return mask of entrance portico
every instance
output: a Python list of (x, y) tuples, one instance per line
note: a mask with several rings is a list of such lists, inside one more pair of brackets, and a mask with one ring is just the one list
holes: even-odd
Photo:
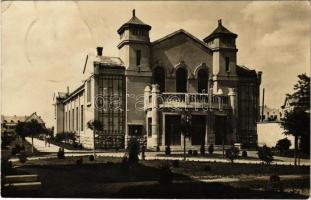
[[(152, 148), (159, 147), (164, 150), (166, 146), (170, 146), (173, 149), (180, 149), (183, 145), (184, 134), (180, 131), (181, 111), (186, 110), (192, 115), (191, 133), (191, 137), (186, 138), (186, 146), (189, 148), (200, 148), (201, 145), (211, 145), (209, 144), (220, 145), (224, 144), (228, 145), (232, 143), (233, 134), (232, 126), (227, 126), (228, 119), (232, 118), (232, 108), (229, 99), (236, 96), (227, 96), (202, 93), (161, 93), (156, 89), (159, 85), (152, 85), (152, 91), (158, 91), (156, 92), (148, 92), (150, 89), (145, 90), (145, 110), (147, 113), (147, 126), (152, 128), (147, 128), (147, 147)], [(154, 117), (156, 117), (158, 133), (154, 131), (153, 125)], [(156, 140), (152, 138), (157, 138)]]

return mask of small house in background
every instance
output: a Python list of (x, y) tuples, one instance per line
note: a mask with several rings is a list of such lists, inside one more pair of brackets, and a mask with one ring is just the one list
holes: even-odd
[[(260, 116), (261, 122), (280, 122), (282, 117), (283, 117), (283, 111), (279, 109), (275, 108), (271, 108), (266, 105), (264, 105), (263, 115), (262, 112)], [(260, 111), (262, 110), (262, 106), (260, 106)]]
[(45, 123), (41, 117), (42, 116), (37, 115), (37, 113), (35, 112), (28, 116), (19, 116), (15, 115), (13, 116), (9, 116), (1, 115), (1, 136), (7, 135), (10, 136), (15, 134), (15, 129), (16, 125), (20, 122), (28, 122), (32, 120), (35, 120), (40, 124), (45, 127)]

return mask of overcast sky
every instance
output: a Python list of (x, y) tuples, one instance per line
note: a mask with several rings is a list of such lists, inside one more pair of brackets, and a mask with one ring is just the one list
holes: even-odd
[(17, 2), (3, 1), (2, 6), (2, 64), (1, 68), (2, 104), (2, 114), (11, 115), (29, 115), (35, 111), (46, 121), (48, 126), (52, 125), (54, 119), (52, 100), (54, 91), (61, 90), (65, 91), (68, 84), (71, 91), (81, 84), (81, 76), (85, 58), (87, 53), (94, 52), (97, 46), (104, 46), (104, 55), (118, 56), (117, 45), (119, 41), (117, 30), (122, 24), (131, 18), (132, 9), (136, 8), (136, 16), (144, 22), (152, 26), (150, 34), (151, 42), (179, 29), (184, 29), (198, 38), (202, 39), (211, 33), (217, 26), (217, 20), (221, 18), (224, 26), (233, 32), (238, 34), (237, 43), (238, 52), (237, 63), (263, 72), (263, 79), (261, 87), (266, 89), (265, 102), (270, 107), (279, 108), (284, 101), (285, 94), (291, 92), (294, 84), (297, 80), (297, 75), (306, 71), (309, 75), (310, 59), (310, 7), (309, 2), (296, 1), (276, 2), (227, 1), (215, 2), (206, 1), (180, 2), (163, 2), (159, 1), (141, 2), (75, 1), (43, 1), (39, 2), (23, 1)]

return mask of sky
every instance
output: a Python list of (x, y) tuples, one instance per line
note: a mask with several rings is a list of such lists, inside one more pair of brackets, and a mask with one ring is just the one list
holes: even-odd
[(119, 42), (117, 30), (120, 26), (131, 18), (132, 9), (136, 9), (136, 16), (144, 22), (152, 26), (150, 33), (151, 42), (180, 29), (184, 29), (201, 40), (211, 33), (217, 26), (217, 20), (222, 19), (223, 25), (233, 32), (239, 34), (236, 43), (238, 49), (237, 64), (246, 66), (252, 69), (263, 72), (261, 88), (265, 88), (265, 104), (274, 108), (279, 108), (284, 103), (285, 93), (291, 93), (298, 74), (305, 73), (309, 75), (310, 59), (310, 3), (306, 1), (217, 1), (182, 1), (178, 2), (172, 1), (120, 1), (116, 2), (104, 1), (1, 1), (2, 28), (1, 39), (1, 113), (5, 115), (28, 115), (36, 111), (46, 122), (48, 126), (52, 126), (54, 120), (53, 95), (55, 91), (65, 91), (68, 85), (72, 91), (82, 83), (82, 73), (86, 54), (95, 52), (96, 46), (104, 46), (103, 54), (109, 56), (118, 56), (117, 46)]

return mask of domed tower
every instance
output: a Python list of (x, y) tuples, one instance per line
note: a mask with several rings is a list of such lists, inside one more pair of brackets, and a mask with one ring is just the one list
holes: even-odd
[(226, 91), (226, 87), (234, 87), (237, 79), (236, 69), (237, 57), (237, 50), (235, 41), (237, 37), (237, 34), (233, 33), (226, 28), (222, 24), (221, 18), (218, 22), (218, 27), (208, 36), (203, 40), (213, 51), (213, 68), (214, 78), (213, 76), (214, 84), (214, 88), (216, 91), (219, 89), (225, 90), (224, 93), (229, 93)]
[(125, 64), (127, 70), (142, 72), (146, 71), (150, 71), (149, 63), (150, 51), (149, 47), (150, 43), (149, 32), (151, 29), (150, 25), (146, 24), (136, 17), (135, 12), (135, 8), (132, 12), (132, 18), (127, 22), (120, 27), (117, 32), (120, 36), (120, 42), (118, 46), (121, 60), (122, 59)]

